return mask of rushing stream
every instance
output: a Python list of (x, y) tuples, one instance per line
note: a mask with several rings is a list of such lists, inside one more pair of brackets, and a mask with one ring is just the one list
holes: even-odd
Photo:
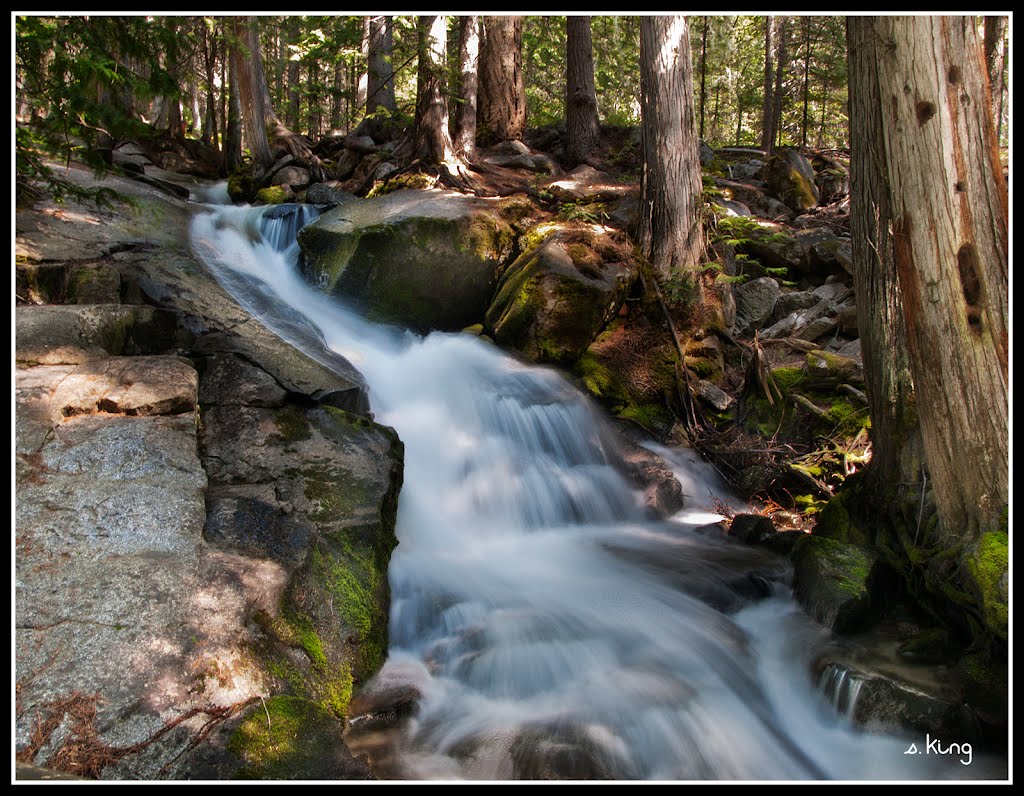
[(259, 320), (314, 357), (322, 344), (351, 361), (366, 377), (376, 421), (396, 428), (406, 447), (406, 469), (390, 578), (393, 596), (389, 659), (383, 675), (418, 692), (418, 710), (395, 737), (382, 774), (405, 780), (533, 778), (671, 780), (970, 779), (955, 760), (906, 754), (909, 738), (858, 733), (812, 682), (809, 662), (828, 634), (808, 620), (788, 594), (785, 566), (779, 560), (696, 529), (709, 520), (713, 496), (729, 500), (709, 472), (680, 457), (674, 461), (687, 491), (688, 509), (670, 522), (652, 521), (644, 512), (640, 493), (616, 468), (614, 435), (587, 399), (554, 370), (525, 365), (485, 342), (464, 334), (418, 335), (369, 323), (308, 285), (296, 270), (295, 215), (264, 219), (256, 208), (210, 207), (196, 215), (191, 232), (194, 249), (226, 288)]

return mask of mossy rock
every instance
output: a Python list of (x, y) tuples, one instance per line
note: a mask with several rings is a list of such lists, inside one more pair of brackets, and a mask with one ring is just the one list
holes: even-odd
[(980, 595), (980, 604), (986, 630), (1005, 643), (1008, 639), (1009, 606), (1008, 561), (1009, 538), (1006, 532), (996, 531), (984, 534), (975, 545), (971, 546), (965, 554), (964, 561), (974, 587)]
[(611, 241), (600, 231), (574, 226), (558, 229), (542, 237), (538, 245), (526, 251), (509, 267), (498, 286), (495, 296), (485, 316), (485, 328), (498, 344), (517, 349), (538, 362), (568, 365), (576, 361), (618, 311), (638, 273), (629, 251)]
[(373, 776), (366, 764), (353, 760), (347, 752), (343, 739), (344, 724), (315, 703), (295, 696), (273, 696), (252, 706), (228, 740), (227, 749), (243, 761), (234, 774), (236, 779), (268, 780), (306, 780), (369, 779)]
[[(674, 349), (669, 346), (652, 346), (645, 351), (645, 362), (641, 363), (644, 375), (642, 384), (624, 365), (624, 355), (616, 348), (625, 331), (625, 321), (616, 318), (572, 366), (571, 371), (579, 386), (594, 398), (611, 413), (643, 428), (660, 438), (668, 434), (675, 420), (667, 402), (674, 395), (675, 383)], [(634, 358), (630, 365), (638, 364)]]
[(814, 529), (814, 536), (866, 548), (871, 547), (871, 541), (866, 533), (859, 527), (851, 516), (845, 505), (846, 499), (845, 494), (840, 493), (829, 500), (817, 515), (818, 519)]
[(770, 156), (765, 167), (765, 176), (766, 190), (795, 212), (802, 213), (818, 205), (819, 195), (813, 168), (808, 160), (793, 149), (783, 149)]
[(511, 227), (502, 217), (496, 202), (452, 192), (400, 190), (382, 196), (360, 200), (326, 212), (299, 233), (305, 277), (331, 294), (360, 305), (371, 319), (408, 326), (418, 331), (442, 330), (456, 331), (481, 321), (513, 249), (515, 236)]
[(288, 189), (282, 185), (273, 185), (259, 190), (256, 195), (256, 201), (261, 204), (274, 205), (283, 203), (289, 200), (291, 195)]
[(848, 633), (862, 629), (869, 623), (871, 616), (871, 586), (877, 559), (875, 555), (857, 546), (815, 535), (803, 535), (794, 546), (790, 556), (794, 566), (794, 590), (801, 603), (816, 620), (838, 633)]

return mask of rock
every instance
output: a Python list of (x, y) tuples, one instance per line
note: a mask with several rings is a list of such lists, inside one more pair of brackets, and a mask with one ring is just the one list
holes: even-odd
[(699, 158), (702, 167), (709, 167), (716, 157), (715, 151), (706, 143), (704, 141), (700, 141), (699, 146)]
[(756, 159), (752, 159), (745, 162), (736, 163), (726, 167), (731, 179), (741, 181), (759, 179), (763, 176), (763, 173), (765, 164), (763, 160)]
[[(129, 242), (104, 262), (160, 306), (22, 306), (17, 309), (15, 660), (19, 688), (14, 747), (37, 764), (59, 764), (85, 776), (124, 780), (257, 777), (334, 779), (373, 777), (367, 765), (353, 759), (343, 740), (343, 719), (352, 689), (379, 666), (386, 648), (387, 571), (402, 473), (402, 447), (394, 432), (329, 404), (366, 405), (361, 377), (342, 359), (318, 364), (278, 340), (231, 301), (192, 257), (187, 238), (188, 210), (172, 200), (156, 200), (132, 183), (116, 183), (140, 203), (140, 209), (103, 210), (109, 240)], [(91, 225), (73, 201), (63, 228), (26, 214), (19, 221), (17, 247), (23, 252), (82, 252), (95, 244), (77, 228)], [(150, 355), (184, 346), (199, 367), (179, 356)], [(135, 250), (134, 239), (151, 240), (154, 251)]]
[(762, 277), (740, 285), (736, 289), (736, 313), (737, 317), (736, 328), (740, 334), (748, 334), (761, 327), (771, 315), (781, 290), (777, 281), (770, 277)]
[(769, 320), (773, 324), (794, 313), (812, 308), (822, 303), (823, 299), (811, 291), (794, 291), (781, 293), (776, 302)]
[(63, 377), (51, 394), (50, 404), (55, 419), (99, 412), (132, 416), (191, 413), (197, 407), (198, 375), (190, 362), (176, 357), (137, 356), (133, 357), (109, 357), (87, 361)]
[(734, 403), (735, 399), (712, 383), (702, 379), (698, 379), (695, 390), (698, 397), (704, 401), (717, 411), (722, 412), (727, 411)]
[(781, 201), (789, 208), (798, 213), (817, 206), (819, 198), (814, 171), (809, 161), (793, 149), (785, 148), (775, 152), (767, 161), (765, 169), (766, 191)]
[(852, 358), (820, 350), (814, 350), (805, 355), (805, 368), (808, 376), (820, 380), (825, 380), (837, 383), (848, 383), (858, 386), (863, 386), (863, 369), (861, 363)]
[(853, 296), (853, 292), (850, 288), (843, 284), (838, 282), (833, 282), (818, 287), (813, 290), (814, 295), (834, 305), (840, 304)]
[(113, 305), (39, 305), (16, 307), (16, 338), (15, 355), (18, 362), (34, 364), (79, 364), (93, 358), (136, 352), (157, 352), (175, 347), (177, 340), (175, 334), (176, 321), (172, 315), (152, 307)]
[[(247, 368), (244, 373), (252, 375), (255, 380), (247, 383), (237, 382), (233, 388), (244, 395), (236, 395), (237, 403), (256, 405), (276, 405), (274, 384), (287, 393), (307, 395), (319, 403), (366, 415), (369, 409), (366, 385), (361, 375), (342, 356), (322, 354), (320, 362), (300, 354), (260, 324), (254, 321), (227, 332), (218, 332), (205, 335), (197, 341), (194, 352), (200, 358), (213, 357), (210, 373), (216, 379), (218, 366), (225, 365), (224, 355), (233, 355), (244, 362), (259, 362), (260, 375)], [(224, 382), (216, 382), (203, 388), (206, 396)], [(256, 394), (264, 396), (262, 401), (243, 397)], [(224, 393), (212, 397), (218, 403), (224, 402)], [(243, 371), (236, 368), (234, 373), (241, 376)], [(230, 391), (233, 385), (226, 385)]]
[(563, 201), (569, 200), (593, 202), (609, 202), (629, 195), (636, 196), (637, 190), (635, 185), (622, 183), (606, 173), (600, 171), (589, 165), (581, 165), (565, 175), (547, 182), (542, 185)]
[(837, 324), (835, 318), (819, 317), (802, 326), (798, 325), (795, 331), (795, 336), (800, 339), (812, 342), (817, 340), (824, 336), (829, 334), (836, 330)]
[(842, 246), (849, 245), (849, 239), (840, 237), (825, 229), (817, 227), (797, 231), (795, 237), (803, 252), (803, 256), (800, 262), (800, 270), (807, 274), (827, 274), (836, 272), (843, 268), (839, 258), (839, 251)]
[(683, 508), (684, 502), (682, 487), (669, 466), (662, 457), (647, 448), (623, 438), (619, 441), (622, 448), (622, 459), (629, 477), (644, 490), (645, 505), (652, 516), (659, 518), (669, 518)]
[(307, 188), (305, 201), (311, 204), (322, 206), (327, 204), (332, 206), (359, 200), (355, 195), (341, 189), (337, 183), (315, 183)]
[(767, 194), (754, 185), (740, 181), (715, 178), (714, 182), (716, 187), (722, 191), (724, 200), (740, 202), (756, 216), (767, 219), (784, 222), (790, 220), (793, 216), (793, 211), (777, 199)]
[(361, 304), (372, 318), (403, 324), (422, 331), (438, 329), (455, 331), (482, 320), (498, 280), (512, 251), (514, 237), (510, 226), (498, 215), (493, 201), (451, 192), (402, 190), (329, 210), (302, 230), (298, 239), (304, 255), (306, 277), (329, 292)]
[(793, 548), (791, 555), (794, 565), (794, 591), (799, 601), (817, 621), (838, 633), (849, 633), (863, 628), (870, 619), (871, 591), (870, 586), (876, 563), (876, 556), (857, 546), (814, 535), (804, 535)]
[(485, 315), (485, 326), (488, 333), (499, 345), (515, 348), (538, 362), (569, 364), (577, 360), (604, 327), (616, 314), (638, 272), (629, 248), (615, 242), (598, 225), (586, 228), (568, 227), (555, 229), (510, 265), (499, 283), (493, 300)]
[(730, 535), (748, 544), (757, 544), (777, 533), (775, 526), (770, 517), (754, 514), (738, 514), (733, 517), (730, 527)]

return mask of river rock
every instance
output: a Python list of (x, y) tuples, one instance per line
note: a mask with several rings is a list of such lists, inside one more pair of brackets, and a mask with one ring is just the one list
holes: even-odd
[(794, 592), (800, 602), (817, 621), (839, 633), (847, 633), (862, 629), (870, 619), (871, 595), (870, 585), (877, 559), (874, 555), (857, 546), (814, 535), (804, 535), (794, 546), (791, 555), (794, 565)]
[(329, 210), (302, 230), (298, 239), (304, 255), (306, 278), (336, 296), (363, 306), (371, 317), (409, 326), (422, 331), (433, 329), (459, 330), (482, 319), (513, 246), (513, 232), (491, 201), (454, 192), (402, 190)]
[(503, 275), (485, 317), (486, 330), (498, 344), (514, 348), (538, 362), (570, 364), (579, 357), (618, 311), (638, 273), (629, 248), (596, 225), (552, 228), (540, 242), (517, 258)]
[[(239, 308), (195, 259), (188, 245), (189, 208), (132, 182), (113, 181), (138, 203), (95, 210), (74, 203), (19, 214), (16, 245), (28, 268), (46, 253), (98, 256), (156, 306), (86, 305), (18, 306), (16, 369), (15, 663), (18, 688), (14, 743), (20, 757), (35, 764), (96, 778), (128, 780), (265, 778), (366, 779), (373, 776), (345, 747), (342, 721), (353, 687), (379, 667), (387, 643), (387, 572), (402, 474), (402, 448), (394, 433), (368, 420), (362, 378), (344, 361), (316, 362), (286, 345)], [(106, 227), (106, 244), (87, 238), (93, 212)], [(65, 272), (85, 264), (61, 259)], [(60, 226), (44, 220), (68, 211)], [(86, 184), (95, 177), (72, 170)], [(297, 327), (298, 339), (315, 331)]]

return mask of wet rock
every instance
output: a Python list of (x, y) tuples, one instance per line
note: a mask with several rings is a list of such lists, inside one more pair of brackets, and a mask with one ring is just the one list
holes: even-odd
[(730, 535), (748, 544), (757, 544), (776, 533), (775, 526), (770, 517), (754, 514), (738, 514), (733, 517), (730, 527)]
[(497, 212), (493, 201), (451, 192), (401, 190), (329, 210), (302, 230), (298, 240), (303, 251), (307, 278), (327, 291), (364, 306), (372, 318), (404, 324), (420, 330), (441, 329), (456, 331), (482, 319), (513, 246), (513, 231)]
[(874, 555), (857, 546), (813, 535), (805, 535), (797, 542), (791, 554), (794, 565), (794, 591), (800, 602), (817, 621), (839, 633), (847, 633), (863, 628), (870, 618), (871, 596), (871, 583), (877, 559)]

